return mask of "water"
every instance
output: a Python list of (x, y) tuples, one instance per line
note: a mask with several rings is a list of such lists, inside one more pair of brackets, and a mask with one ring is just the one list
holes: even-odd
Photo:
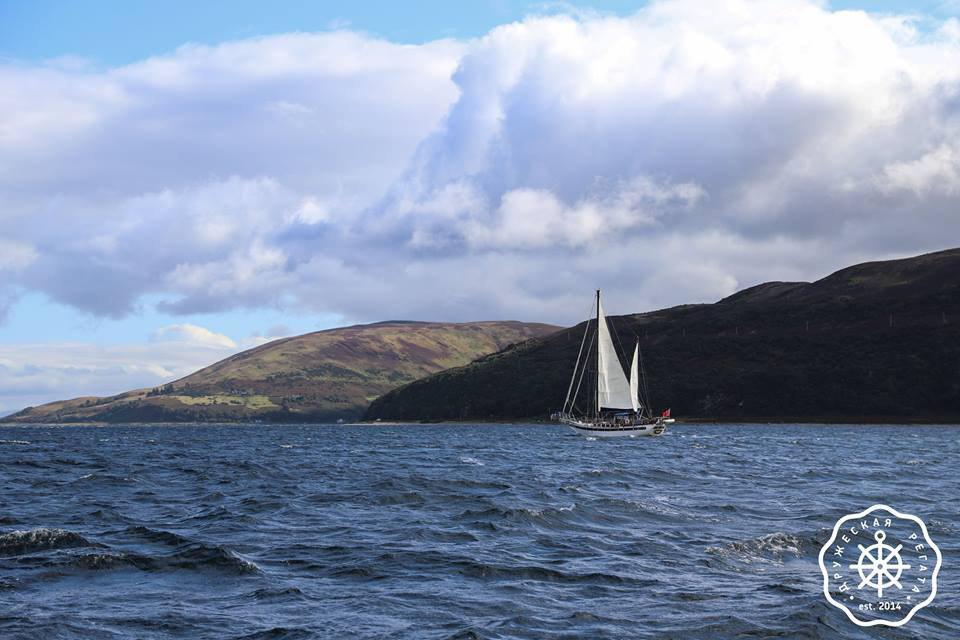
[[(341, 426), (220, 426), (0, 427), (0, 637), (7, 638), (769, 638), (960, 638), (960, 486), (958, 430), (948, 427), (679, 425), (665, 438), (587, 441), (559, 427), (494, 425), (345, 427)], [(922, 516), (944, 555), (938, 598), (904, 627), (861, 629), (824, 601), (816, 555), (838, 517), (879, 502)]]

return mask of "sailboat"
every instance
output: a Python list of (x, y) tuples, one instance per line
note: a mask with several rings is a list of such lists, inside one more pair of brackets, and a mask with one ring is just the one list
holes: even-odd
[[(613, 342), (609, 325), (603, 311), (601, 292), (596, 290), (596, 329), (592, 330), (592, 320), (587, 323), (563, 409), (552, 417), (582, 435), (598, 437), (618, 437), (655, 436), (664, 434), (668, 425), (674, 422), (669, 410), (656, 417), (640, 402), (640, 363), (639, 341), (635, 344), (629, 378), (625, 374)], [(585, 377), (587, 381), (585, 402), (577, 404)], [(588, 375), (594, 361), (596, 365), (595, 370)]]

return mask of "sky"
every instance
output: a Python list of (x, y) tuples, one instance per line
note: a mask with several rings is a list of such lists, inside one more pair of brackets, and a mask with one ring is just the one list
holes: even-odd
[(960, 1), (821, 2), (810, 0), (519, 2), (317, 2), (0, 0), (0, 415), (50, 400), (154, 386), (272, 338), (348, 324), (390, 319), (449, 320), (513, 319), (571, 324), (587, 315), (593, 288), (604, 288), (609, 313), (639, 312), (689, 302), (710, 302), (768, 280), (811, 280), (858, 261), (899, 257), (960, 245)]

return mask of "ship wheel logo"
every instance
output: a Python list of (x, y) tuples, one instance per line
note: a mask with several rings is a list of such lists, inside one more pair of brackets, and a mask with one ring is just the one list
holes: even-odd
[(878, 598), (882, 598), (884, 589), (891, 587), (902, 589), (900, 578), (904, 569), (910, 569), (910, 564), (903, 564), (900, 551), (904, 545), (898, 545), (894, 547), (884, 544), (886, 536), (885, 532), (881, 530), (873, 534), (877, 544), (866, 547), (859, 545), (861, 553), (858, 563), (849, 566), (858, 570), (862, 582), (857, 587), (861, 589), (868, 586), (876, 589)]
[(875, 505), (861, 512), (845, 516), (836, 523), (831, 537), (820, 551), (819, 562), (824, 579), (823, 590), (829, 602), (845, 612), (849, 619), (859, 626), (900, 626), (906, 623), (917, 611), (931, 602), (936, 594), (938, 574), (942, 559), (939, 549), (930, 537), (924, 522), (916, 516), (901, 513), (885, 505)]

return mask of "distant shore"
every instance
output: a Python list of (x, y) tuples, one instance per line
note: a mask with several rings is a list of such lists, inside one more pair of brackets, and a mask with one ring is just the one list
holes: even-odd
[[(346, 421), (341, 423), (325, 421), (282, 422), (258, 421), (209, 421), (135, 422), (41, 422), (32, 423), (0, 421), (0, 428), (51, 427), (92, 427), (125, 426), (146, 427), (150, 426), (167, 427), (190, 426), (205, 427), (228, 426), (303, 426), (307, 425), (353, 427), (391, 426), (468, 425), (547, 425), (564, 426), (559, 423), (542, 419), (514, 419), (510, 420), (441, 420), (419, 421)], [(672, 427), (688, 425), (723, 425), (738, 424), (761, 425), (843, 425), (934, 426), (955, 427), (960, 426), (960, 418), (900, 419), (870, 417), (858, 418), (755, 418), (721, 419), (696, 418), (686, 419), (677, 418)]]

